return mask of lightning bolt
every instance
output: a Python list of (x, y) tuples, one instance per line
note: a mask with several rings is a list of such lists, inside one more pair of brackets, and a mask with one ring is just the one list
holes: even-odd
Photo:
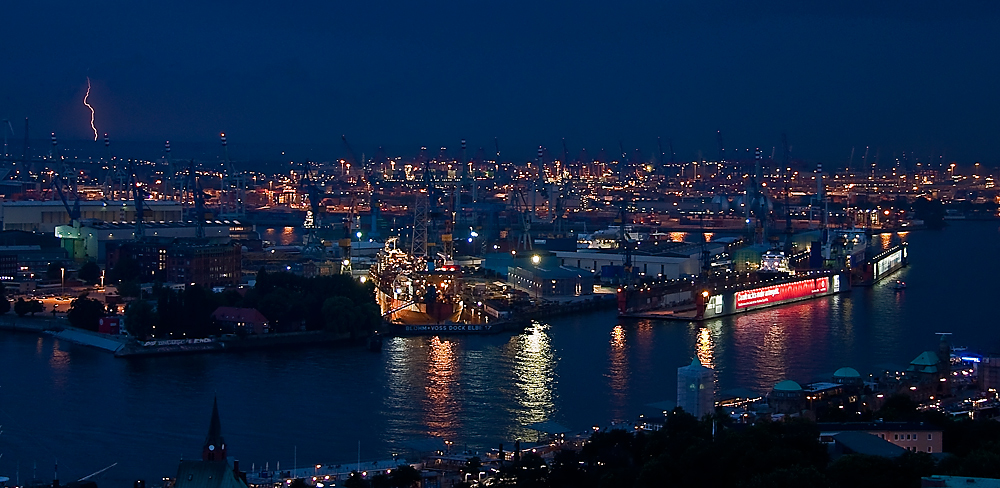
[(92, 129), (94, 133), (94, 141), (98, 141), (98, 131), (95, 125), (95, 113), (94, 109), (88, 102), (89, 95), (91, 90), (91, 82), (88, 76), (87, 79), (87, 90), (84, 98), (83, 99), (83, 104), (91, 111), (91, 115), (90, 124)]

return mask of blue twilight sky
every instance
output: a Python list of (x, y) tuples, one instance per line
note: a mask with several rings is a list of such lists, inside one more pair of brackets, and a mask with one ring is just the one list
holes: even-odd
[[(346, 134), (360, 154), (384, 145), (391, 153), (415, 154), (420, 146), (457, 148), (461, 138), (491, 151), (496, 136), (506, 157), (528, 160), (540, 143), (561, 155), (563, 137), (574, 157), (584, 146), (592, 157), (602, 148), (615, 155), (619, 144), (653, 155), (658, 137), (672, 140), (678, 160), (718, 156), (716, 129), (722, 131), (727, 149), (780, 146), (782, 132), (787, 133), (795, 158), (845, 164), (854, 146), (856, 165), (867, 146), (884, 161), (905, 151), (922, 160), (939, 156), (962, 163), (1000, 164), (1000, 1), (851, 0), (835, 2), (700, 0), (546, 2), (513, 0), (504, 1), (224, 2), (177, 0), (173, 1), (39, 1), (4, 3), (0, 17), (0, 117), (12, 120), (16, 139), (23, 136), (23, 117), (30, 117), (33, 136), (43, 137), (53, 130), (66, 140), (92, 138), (88, 110), (81, 102), (90, 76), (97, 128), (119, 141), (211, 142), (224, 130), (232, 143), (329, 144), (332, 158), (341, 156), (340, 134)], [(271, 153), (245, 156), (268, 159)]]

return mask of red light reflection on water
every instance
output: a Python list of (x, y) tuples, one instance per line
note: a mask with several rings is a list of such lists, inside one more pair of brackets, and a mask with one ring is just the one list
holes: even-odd
[(429, 343), (427, 370), (427, 382), (425, 386), (425, 392), (427, 396), (427, 404), (424, 410), (426, 418), (426, 423), (429, 435), (446, 438), (455, 436), (457, 402), (454, 397), (453, 389), (457, 373), (453, 345), (450, 341), (443, 341), (435, 335)]

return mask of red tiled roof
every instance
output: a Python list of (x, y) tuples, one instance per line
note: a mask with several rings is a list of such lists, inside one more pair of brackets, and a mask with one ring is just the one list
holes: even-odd
[(218, 308), (213, 312), (212, 317), (217, 320), (229, 322), (264, 323), (268, 322), (267, 318), (260, 313), (256, 308), (244, 308), (223, 306)]

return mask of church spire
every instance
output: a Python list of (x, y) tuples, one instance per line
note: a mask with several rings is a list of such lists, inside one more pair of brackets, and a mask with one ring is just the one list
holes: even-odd
[(213, 400), (213, 409), (208, 433), (203, 448), (202, 461), (226, 461), (226, 447), (224, 439), (221, 434), (221, 423), (219, 417), (217, 398)]

